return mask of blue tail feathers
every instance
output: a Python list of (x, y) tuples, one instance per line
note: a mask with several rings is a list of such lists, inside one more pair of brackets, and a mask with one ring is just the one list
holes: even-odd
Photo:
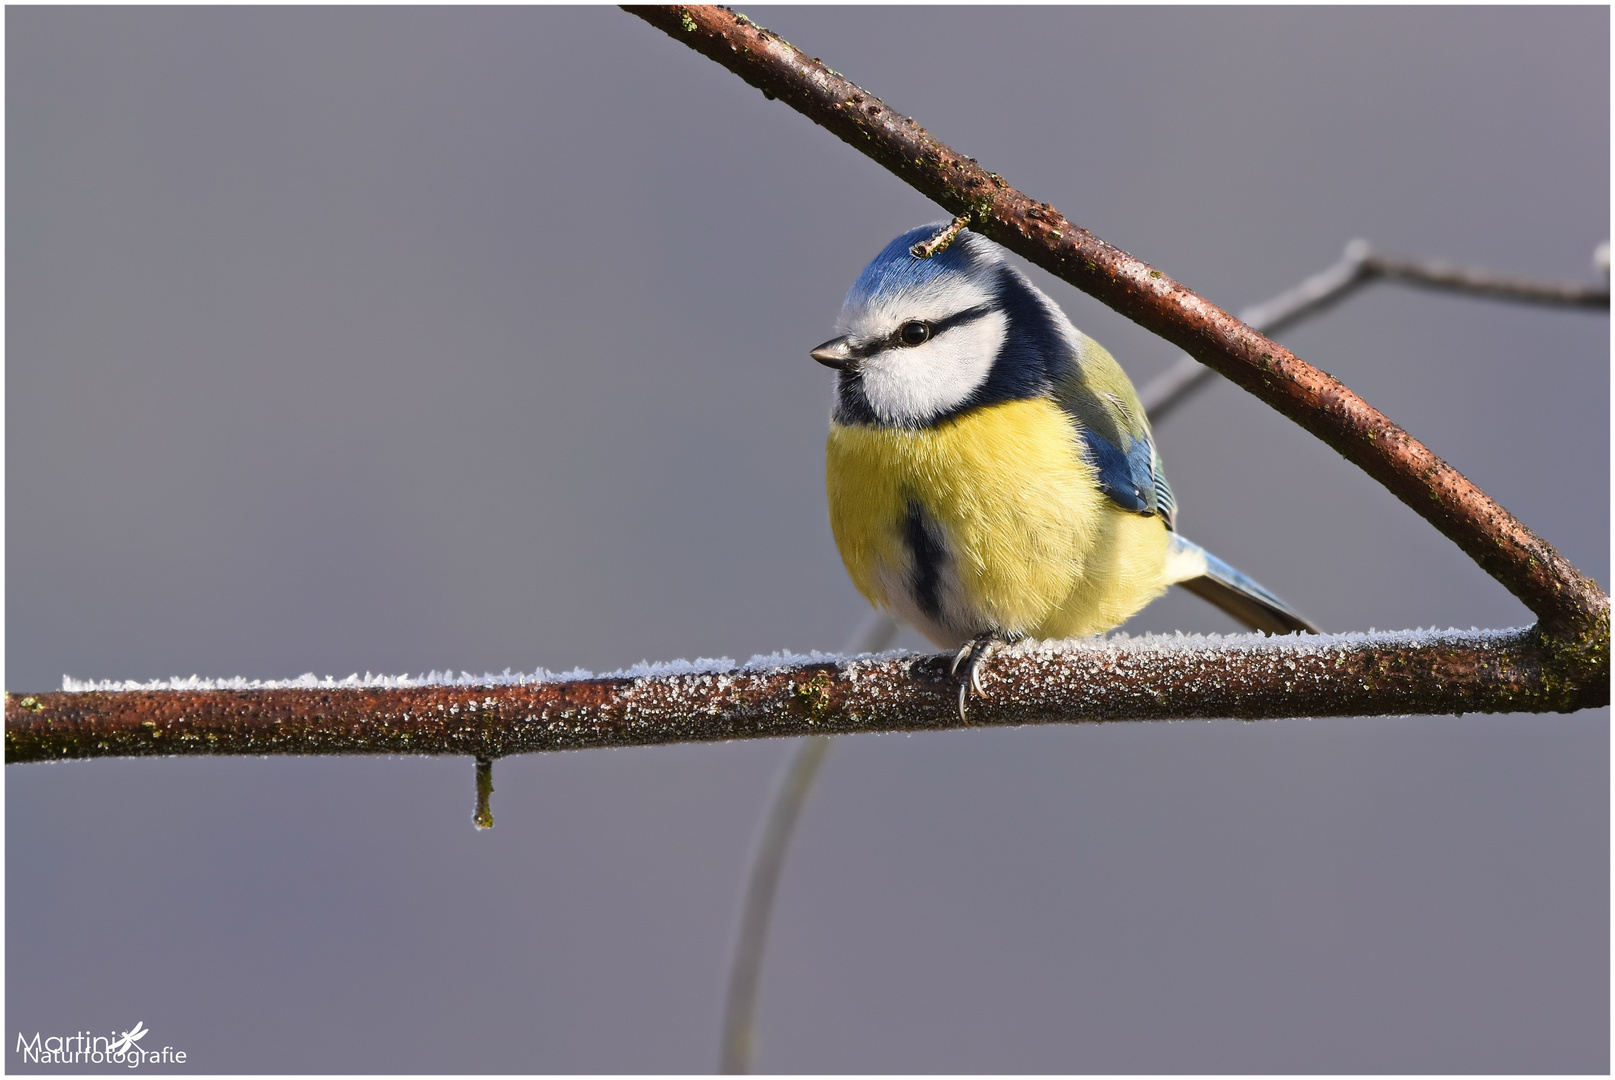
[(1174, 534), (1172, 539), (1176, 549), (1197, 554), (1204, 558), (1206, 569), (1202, 576), (1179, 582), (1184, 588), (1219, 608), (1251, 629), (1276, 634), (1296, 632), (1321, 633), (1317, 626), (1305, 618), (1259, 583), (1192, 542)]

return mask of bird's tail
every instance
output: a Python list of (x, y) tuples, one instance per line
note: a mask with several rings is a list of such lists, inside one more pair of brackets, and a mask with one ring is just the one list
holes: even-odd
[(1171, 559), (1176, 583), (1222, 610), (1249, 628), (1274, 634), (1302, 631), (1316, 634), (1322, 631), (1258, 583), (1194, 543), (1174, 534), (1171, 538), (1173, 547)]

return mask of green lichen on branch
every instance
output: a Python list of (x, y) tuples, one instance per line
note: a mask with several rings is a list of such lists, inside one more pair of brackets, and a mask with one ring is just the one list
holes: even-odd
[(1542, 707), (1532, 711), (1569, 711), (1575, 709), (1605, 706), (1609, 704), (1610, 672), (1610, 611), (1607, 600), (1588, 625), (1552, 633), (1540, 626), (1534, 627), (1535, 645), (1543, 658), (1538, 687), (1531, 692), (1540, 696)]
[(830, 705), (830, 689), (834, 681), (828, 670), (819, 670), (809, 679), (796, 688), (796, 696), (806, 707), (809, 719), (814, 722), (823, 722), (828, 716)]

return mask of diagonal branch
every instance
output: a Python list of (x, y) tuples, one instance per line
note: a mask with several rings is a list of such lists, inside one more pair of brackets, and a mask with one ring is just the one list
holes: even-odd
[(969, 214), (972, 227), (1175, 344), (1305, 428), (1369, 474), (1438, 529), (1530, 608), (1553, 634), (1590, 645), (1608, 636), (1608, 598), (1553, 548), (1461, 474), (1331, 376), (1315, 368), (1150, 265), (1110, 245), (931, 136), (922, 127), (776, 35), (727, 8), (693, 5), (626, 8), (827, 129), (954, 214)]

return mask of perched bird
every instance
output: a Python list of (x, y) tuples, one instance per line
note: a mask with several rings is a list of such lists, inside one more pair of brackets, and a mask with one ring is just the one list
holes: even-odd
[(1276, 633), (1317, 629), (1272, 593), (1174, 531), (1175, 502), (1136, 391), (1109, 352), (1074, 327), (1055, 303), (1006, 260), (1002, 247), (967, 229), (929, 258), (915, 250), (944, 229), (937, 223), (895, 238), (859, 275), (843, 302), (835, 338), (810, 351), (813, 359), (838, 371), (827, 453), (827, 484), (832, 531), (852, 580), (865, 597), (943, 648), (957, 649), (961, 715), (969, 691), (982, 692), (978, 667), (997, 645), (1024, 637), (1062, 638), (1101, 633), (1120, 624), (1173, 584), (1181, 584), (1253, 629)]

